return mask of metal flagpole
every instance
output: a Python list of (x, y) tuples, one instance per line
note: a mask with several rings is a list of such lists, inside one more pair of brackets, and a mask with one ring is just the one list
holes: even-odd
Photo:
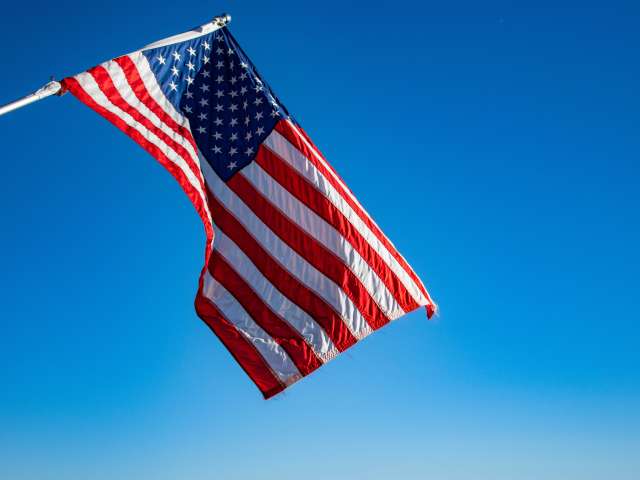
[[(34, 92), (21, 98), (7, 104), (0, 106), (0, 116), (1, 116), (32, 103), (43, 99), (52, 95), (58, 94), (62, 91), (62, 86), (59, 82), (52, 80)], [(216, 17), (210, 22), (194, 29), (188, 32), (164, 39), (144, 47), (144, 49), (158, 47), (164, 45), (173, 43), (205, 34), (224, 27), (231, 21), (231, 15), (224, 14)]]
[(34, 92), (19, 99), (2, 106), (0, 106), (0, 116), (47, 97), (58, 93), (62, 87), (60, 83), (56, 81), (51, 81), (42, 87)]

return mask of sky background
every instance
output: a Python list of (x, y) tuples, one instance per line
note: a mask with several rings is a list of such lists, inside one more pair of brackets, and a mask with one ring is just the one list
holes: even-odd
[(640, 471), (640, 330), (638, 281), (640, 233), (640, 39), (638, 2), (409, 2), (196, 2), (144, 1), (78, 2), (33, 1), (5, 3), (0, 24), (2, 103), (37, 88), (53, 74), (60, 78), (201, 23), (224, 11), (234, 16), (230, 29), (280, 97), (425, 282), (442, 313), (430, 323), (421, 309), (376, 333), (278, 397), (267, 402), (193, 310), (193, 301), (203, 257), (204, 235), (198, 216), (173, 178), (132, 141), (70, 95), (47, 100), (0, 118), (2, 154), (0, 308), (0, 477), (7, 480), (180, 479), (378, 479), (498, 480), (637, 479)]

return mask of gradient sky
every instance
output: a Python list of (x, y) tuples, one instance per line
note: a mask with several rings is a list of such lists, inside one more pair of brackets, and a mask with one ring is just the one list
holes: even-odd
[(7, 480), (208, 479), (378, 479), (497, 480), (637, 479), (640, 472), (640, 330), (638, 281), (640, 233), (640, 39), (638, 2), (460, 2), (366, 2), (173, 2), (169, 1), (53, 2), (35, 1), (4, 4), (0, 26), (2, 103), (36, 88), (53, 74), (61, 78), (200, 23), (225, 10), (234, 15), (231, 30), (274, 89), (422, 278), (442, 310), (439, 317), (428, 323), (423, 310), (406, 315), (271, 401), (266, 401), (192, 309), (203, 254), (204, 236), (199, 218), (173, 178), (132, 141), (71, 96), (51, 98), (0, 119), (2, 154), (0, 308), (0, 477)]

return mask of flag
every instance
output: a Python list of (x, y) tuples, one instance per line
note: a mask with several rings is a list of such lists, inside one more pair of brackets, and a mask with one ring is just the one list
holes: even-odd
[(267, 399), (280, 392), (385, 324), (423, 305), (430, 317), (436, 308), (421, 281), (270, 88), (226, 27), (179, 35), (106, 62), (62, 81), (63, 87), (132, 138), (172, 174), (188, 196), (202, 220), (206, 235), (205, 260), (195, 301), (196, 313), (204, 320)]

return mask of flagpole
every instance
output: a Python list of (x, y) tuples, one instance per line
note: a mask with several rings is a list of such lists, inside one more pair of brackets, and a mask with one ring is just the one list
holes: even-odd
[[(60, 94), (62, 90), (62, 86), (59, 82), (52, 80), (34, 92), (7, 104), (0, 106), (0, 116), (1, 116), (35, 102), (56, 94)], [(154, 43), (145, 47), (145, 49), (161, 46), (208, 33), (224, 27), (231, 21), (231, 16), (227, 14), (223, 14), (215, 17), (208, 23), (200, 26), (189, 32), (186, 32)]]
[(14, 101), (0, 107), (0, 116), (45, 98), (58, 93), (62, 88), (61, 84), (56, 81), (50, 81), (39, 89), (34, 92)]

